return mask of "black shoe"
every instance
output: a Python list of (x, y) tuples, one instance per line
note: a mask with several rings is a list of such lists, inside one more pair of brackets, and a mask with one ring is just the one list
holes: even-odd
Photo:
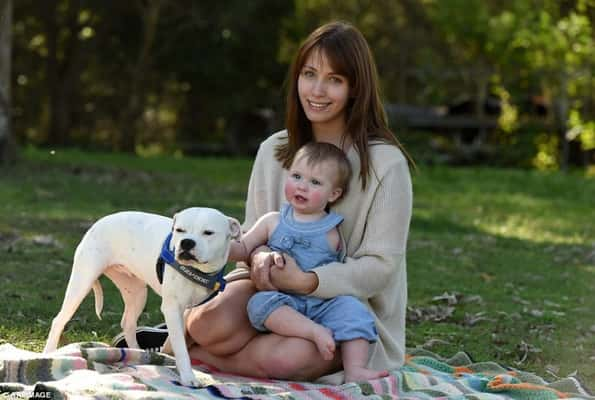
[[(149, 351), (160, 352), (168, 336), (168, 332), (165, 324), (161, 324), (155, 327), (150, 327), (142, 326), (137, 328), (136, 333), (137, 342), (140, 348)], [(127, 343), (123, 332), (113, 338), (112, 342), (112, 346), (122, 348), (128, 347)], [(163, 325), (163, 328), (159, 327)]]

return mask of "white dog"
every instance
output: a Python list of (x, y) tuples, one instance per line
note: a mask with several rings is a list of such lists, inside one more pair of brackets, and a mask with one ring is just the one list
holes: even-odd
[[(147, 299), (147, 284), (162, 297), (161, 309), (167, 325), (170, 343), (176, 358), (176, 363), (183, 385), (198, 385), (193, 373), (186, 345), (183, 313), (186, 308), (200, 302), (220, 286), (222, 273), (228, 257), (231, 239), (237, 239), (242, 235), (239, 222), (214, 209), (196, 207), (183, 210), (175, 215), (173, 219), (153, 214), (129, 211), (112, 214), (100, 219), (89, 229), (76, 249), (72, 271), (61, 310), (53, 320), (44, 352), (50, 352), (56, 349), (62, 331), (90, 290), (94, 291), (96, 312), (99, 318), (103, 307), (103, 292), (98, 279), (102, 274), (106, 275), (120, 291), (125, 305), (121, 324), (127, 343), (130, 347), (138, 347), (136, 336), (137, 319), (143, 310)], [(157, 262), (164, 268), (158, 273)]]

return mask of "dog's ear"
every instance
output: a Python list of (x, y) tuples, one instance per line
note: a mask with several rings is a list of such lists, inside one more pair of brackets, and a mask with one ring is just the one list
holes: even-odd
[(234, 218), (230, 217), (228, 217), (231, 237), (235, 240), (240, 240), (242, 236), (241, 226), (238, 220)]
[(175, 226), (176, 220), (178, 213), (174, 214), (172, 222), (172, 233), (173, 231)]

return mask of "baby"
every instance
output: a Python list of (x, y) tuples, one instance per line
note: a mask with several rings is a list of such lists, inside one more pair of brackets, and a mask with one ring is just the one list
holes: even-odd
[[(241, 241), (232, 243), (229, 261), (246, 261), (254, 249), (265, 244), (274, 251), (291, 255), (302, 270), (309, 271), (321, 265), (340, 260), (340, 237), (337, 227), (344, 219), (340, 215), (327, 211), (328, 205), (339, 200), (346, 192), (351, 174), (351, 167), (343, 151), (330, 143), (312, 142), (299, 149), (295, 156), (286, 180), (284, 190), (288, 204), (284, 204), (280, 212), (271, 212), (263, 215), (243, 237)], [(248, 304), (248, 315), (253, 327), (262, 332), (270, 331), (285, 336), (301, 337), (315, 343), (323, 359), (332, 360), (335, 352), (335, 342), (340, 342), (346, 382), (374, 379), (387, 375), (387, 371), (375, 371), (367, 368), (369, 343), (376, 341), (378, 336), (375, 328), (374, 319), (363, 303), (353, 296), (339, 296), (329, 299), (272, 291), (262, 291), (253, 295)]]

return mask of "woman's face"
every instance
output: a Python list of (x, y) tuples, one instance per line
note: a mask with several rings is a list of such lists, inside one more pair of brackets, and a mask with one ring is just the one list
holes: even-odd
[(335, 133), (342, 136), (345, 132), (346, 116), (346, 108), (349, 98), (349, 82), (345, 76), (335, 73), (331, 67), (325, 54), (318, 50), (313, 50), (305, 61), (298, 78), (298, 93), (301, 104), (306, 116), (312, 124), (313, 132)]

